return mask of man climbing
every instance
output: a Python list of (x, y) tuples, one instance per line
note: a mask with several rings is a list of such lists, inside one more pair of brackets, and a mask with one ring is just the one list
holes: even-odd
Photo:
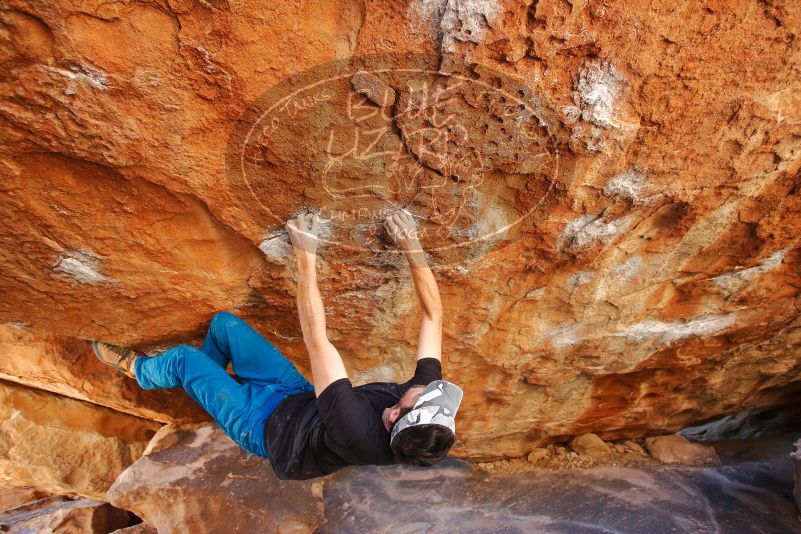
[[(383, 465), (401, 463), (430, 466), (444, 459), (455, 439), (455, 416), (462, 398), (461, 388), (441, 379), (442, 312), (438, 288), (416, 234), (416, 225), (410, 213), (398, 210), (383, 221), (390, 236), (407, 257), (423, 314), (418, 340), (417, 366), (414, 376), (405, 383), (372, 383), (353, 388), (337, 349), (327, 339), (324, 308), (316, 280), (316, 258), (320, 221), (317, 214), (304, 213), (286, 223), (298, 265), (297, 306), (305, 345), (309, 353), (314, 383), (313, 387), (277, 349), (243, 321), (226, 311), (214, 315), (201, 349), (186, 345), (175, 347), (154, 358), (105, 343), (93, 342), (96, 355), (104, 362), (135, 378), (144, 389), (181, 387), (210, 414), (232, 440), (249, 452), (269, 459), (277, 476), (282, 479), (307, 479), (322, 476), (347, 465)], [(235, 378), (225, 370), (231, 362)]]

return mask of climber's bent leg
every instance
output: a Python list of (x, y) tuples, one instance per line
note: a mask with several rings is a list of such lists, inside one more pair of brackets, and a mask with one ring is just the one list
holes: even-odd
[(146, 389), (183, 387), (192, 399), (202, 406), (214, 419), (228, 436), (245, 450), (257, 455), (268, 457), (264, 441), (264, 431), (267, 418), (286, 395), (284, 391), (273, 387), (263, 387), (239, 383), (232, 377), (212, 358), (203, 352), (191, 346), (181, 345), (169, 350), (160, 356), (152, 357), (139, 356), (134, 363), (134, 372), (140, 385)]
[(227, 348), (218, 346), (214, 339), (213, 331), (216, 327), (215, 320), (218, 314), (214, 315), (209, 326), (203, 343), (200, 350), (206, 354), (216, 363), (225, 370), (231, 361), (231, 355)]
[(245, 322), (229, 312), (218, 312), (213, 317), (204, 343), (201, 349), (218, 362), (224, 367), (229, 359), (232, 363), (235, 375), (246, 382), (260, 385), (279, 384), (283, 386), (289, 391), (297, 393), (313, 390), (313, 386), (300, 374), (292, 363), (273, 345)]

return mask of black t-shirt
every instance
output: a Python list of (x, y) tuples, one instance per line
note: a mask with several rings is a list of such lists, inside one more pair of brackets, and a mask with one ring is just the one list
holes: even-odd
[(347, 465), (384, 465), (397, 463), (390, 446), (390, 433), (385, 429), (381, 416), (384, 409), (397, 403), (405, 392), (413, 385), (426, 385), (441, 378), (441, 362), (435, 358), (418, 359), (414, 378), (404, 383), (374, 383), (353, 387), (349, 379), (345, 378), (334, 381), (315, 399), (314, 392), (289, 396), (280, 403), (268, 420), (265, 432), (265, 438), (273, 469), (279, 479), (301, 480), (327, 475)]

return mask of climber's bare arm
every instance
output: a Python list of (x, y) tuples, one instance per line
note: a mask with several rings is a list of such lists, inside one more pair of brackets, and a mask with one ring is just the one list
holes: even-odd
[(298, 276), (297, 305), (304, 341), (310, 356), (315, 393), (318, 397), (333, 381), (348, 377), (343, 362), (337, 350), (328, 340), (326, 330), (325, 311), (317, 283), (316, 270), (316, 254), (319, 230), (319, 215), (302, 213), (295, 219), (290, 219), (286, 226), (290, 236), (297, 260)]
[(397, 245), (404, 253), (410, 265), (412, 277), (420, 304), (423, 312), (418, 340), (418, 350), (417, 359), (429, 357), (441, 359), (442, 329), (442, 306), (436, 281), (428, 264), (417, 234), (417, 226), (411, 214), (404, 210), (396, 212), (385, 218), (385, 227)]

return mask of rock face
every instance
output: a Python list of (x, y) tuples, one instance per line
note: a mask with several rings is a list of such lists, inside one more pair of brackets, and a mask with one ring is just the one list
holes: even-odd
[(602, 458), (611, 455), (612, 451), (608, 444), (603, 441), (595, 434), (590, 433), (577, 436), (570, 442), (570, 448), (577, 453), (586, 455), (592, 457)]
[(780, 407), (758, 408), (751, 408), (682, 430), (681, 434), (690, 439), (697, 441), (715, 441), (727, 439), (747, 440), (780, 433), (792, 432), (801, 427), (801, 414), (798, 410), (788, 409), (785, 405)]
[(652, 437), (645, 440), (646, 446), (650, 454), (662, 463), (671, 464), (698, 465), (718, 465), (720, 461), (713, 447), (691, 442), (682, 435), (669, 435)]
[(801, 512), (801, 440), (797, 441), (795, 444), (795, 450), (791, 455), (791, 459), (793, 464), (795, 481), (794, 490), (794, 495), (796, 503)]
[[(413, 369), (417, 314), (408, 270), (378, 232), (380, 217), (390, 207), (405, 206), (418, 216), (444, 297), (444, 376), (465, 386), (456, 454), (474, 460), (523, 455), (536, 446), (592, 431), (607, 440), (663, 433), (746, 407), (779, 405), (797, 398), (801, 379), (801, 264), (797, 230), (801, 224), (801, 81), (797, 72), (801, 3), (740, 3), (724, 8), (713, 2), (683, 6), (665, 0), (618, 3), (412, 0), (403, 6), (376, 0), (312, 2), (300, 18), (293, 2), (261, 3), (84, 4), (9, 0), (2, 11), (0, 103), (0, 292), (0, 320), (41, 335), (103, 340), (145, 348), (199, 340), (213, 312), (226, 308), (248, 319), (308, 372), (294, 304), (293, 269), (282, 221), (305, 206), (319, 207), (328, 218), (320, 276), (331, 338), (342, 354), (354, 382), (408, 379)], [(174, 417), (142, 398), (133, 399), (157, 418)]]
[(326, 480), (324, 492), (326, 513), (320, 532), (364, 532), (389, 533), (407, 530), (414, 532), (589, 532), (641, 533), (646, 532), (716, 532), (735, 534), (749, 530), (775, 534), (798, 531), (797, 512), (787, 496), (792, 483), (786, 468), (786, 451), (770, 456), (759, 450), (760, 458), (716, 468), (640, 468), (608, 467), (557, 472), (544, 470), (534, 473), (488, 475), (458, 461), (450, 460), (433, 469), (398, 466), (346, 468)]
[(208, 415), (181, 390), (144, 390), (133, 380), (105, 365), (93, 357), (90, 343), (82, 340), (52, 336), (36, 336), (14, 327), (0, 327), (0, 353), (14, 356), (0, 359), (0, 378), (66, 396), (99, 404), (115, 410), (166, 423), (184, 423), (208, 420)]
[(689, 468), (676, 466), (616, 467), (491, 474), (468, 463), (450, 458), (432, 468), (393, 465), (348, 467), (318, 481), (278, 481), (267, 464), (244, 454), (212, 424), (187, 430), (162, 427), (145, 455), (122, 474), (108, 494), (114, 504), (134, 512), (162, 534), (174, 532), (384, 533), (407, 532), (614, 532), (634, 534), (644, 532), (714, 532), (737, 534), (747, 525), (757, 532), (778, 533), (797, 531), (797, 511), (788, 496), (792, 486), (792, 475), (786, 468), (786, 451), (794, 436), (751, 444), (745, 458), (740, 450), (720, 453), (726, 457), (726, 466)]
[(125, 528), (114, 531), (115, 534), (158, 534), (157, 530), (143, 523)]
[(165, 426), (155, 436), (144, 456), (121, 474), (107, 495), (114, 505), (132, 511), (161, 534), (188, 532), (199, 533), (244, 532), (275, 532), (294, 534), (313, 532), (322, 516), (321, 482), (279, 481), (268, 463), (241, 450), (214, 425), (209, 424), (190, 430), (179, 430)]
[(47, 494), (30, 487), (0, 487), (0, 512), (2, 512), (29, 502), (48, 496)]
[(16, 485), (27, 485), (50, 493), (78, 495), (96, 499), (105, 499), (106, 491), (121, 472), (140, 456), (159, 425), (149, 421), (84, 402), (0, 381), (0, 480), (12, 482)]
[(131, 522), (131, 515), (127, 512), (116, 508), (105, 502), (88, 499), (81, 499), (70, 501), (62, 497), (53, 497), (35, 502), (5, 514), (0, 514), (0, 527), (3, 531), (18, 534), (40, 533), (63, 534), (106, 534), (128, 526)]

